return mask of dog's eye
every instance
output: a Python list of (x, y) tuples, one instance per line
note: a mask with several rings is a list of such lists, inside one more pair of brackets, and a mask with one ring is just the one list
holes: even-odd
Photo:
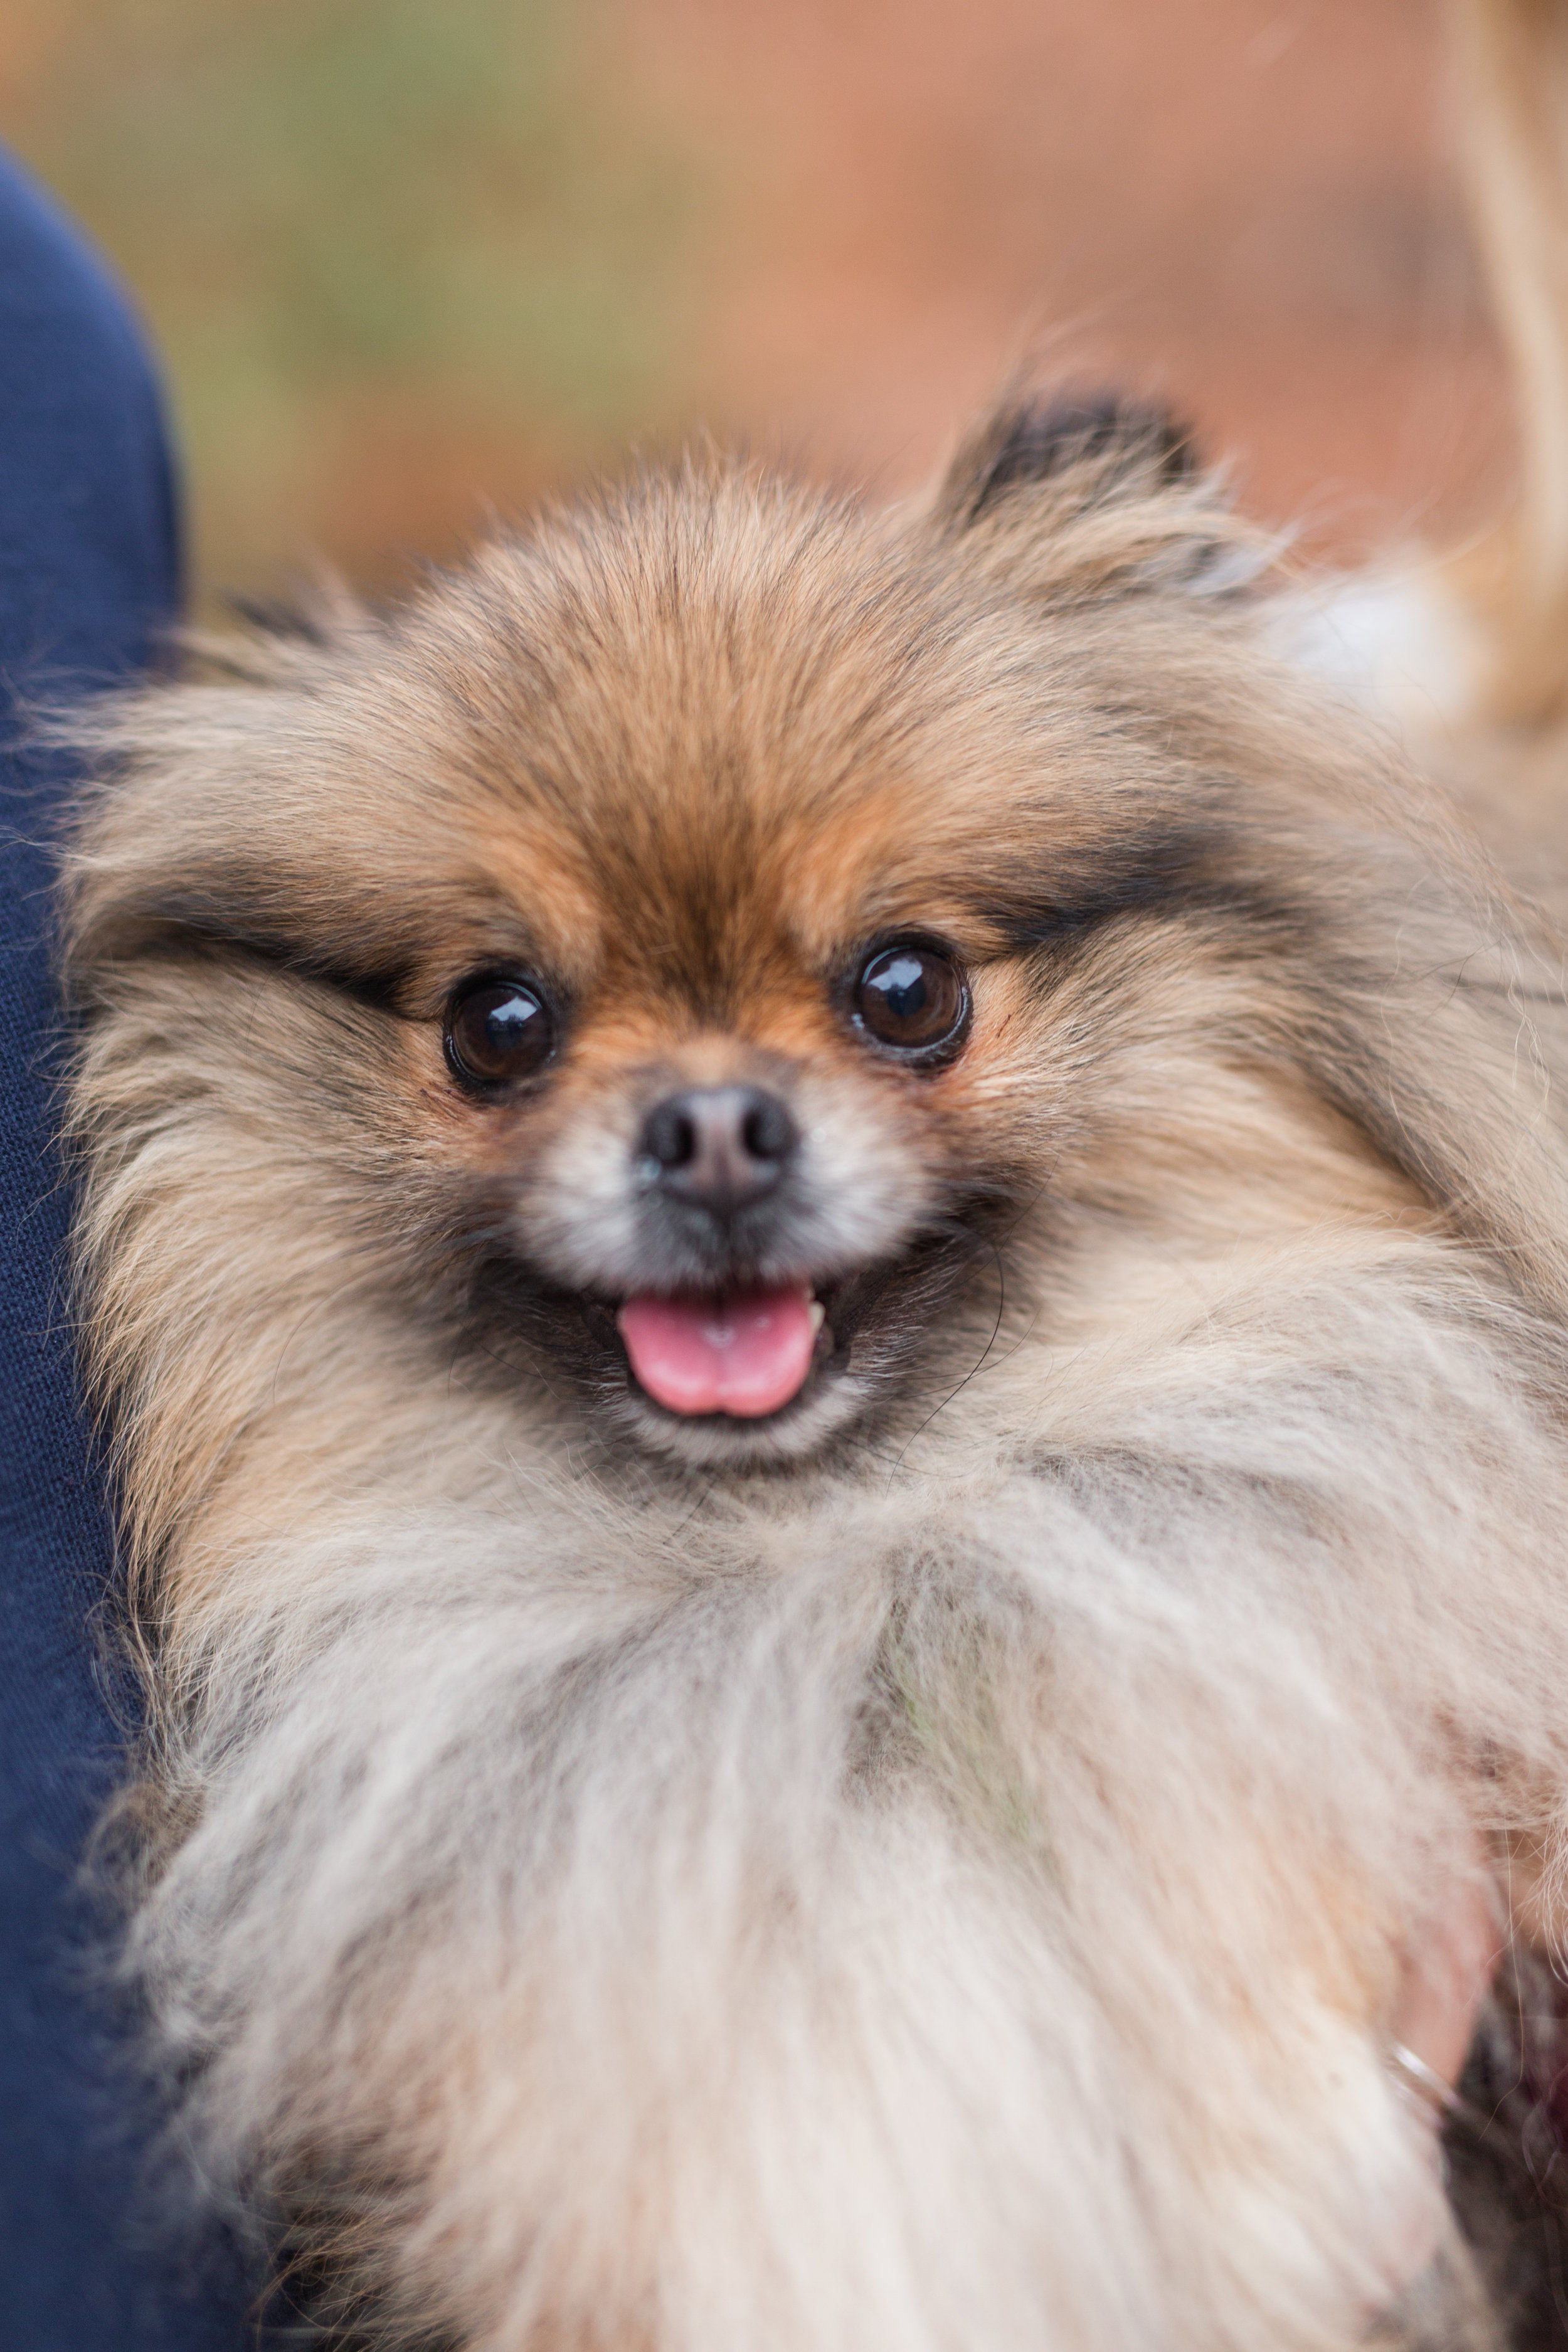
[(878, 1045), (913, 1056), (935, 1058), (952, 1052), (962, 1041), (970, 1013), (970, 994), (963, 971), (949, 954), (928, 943), (910, 942), (884, 947), (868, 960), (859, 971), (853, 992), (852, 1009), (857, 1024)]
[(488, 1092), (532, 1076), (552, 1057), (556, 1043), (555, 1024), (549, 1006), (535, 985), (520, 980), (486, 978), (464, 986), (454, 997), (446, 1020), (445, 1048), (449, 1066), (461, 1083)]

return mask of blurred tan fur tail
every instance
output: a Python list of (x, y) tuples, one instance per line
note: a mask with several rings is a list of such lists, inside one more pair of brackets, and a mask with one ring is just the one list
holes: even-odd
[(1486, 715), (1519, 725), (1544, 725), (1568, 718), (1568, 0), (1450, 0), (1474, 219), (1489, 289), (1514, 383), (1521, 471), (1513, 510), (1480, 559), (1468, 585), (1491, 651), (1483, 698)]

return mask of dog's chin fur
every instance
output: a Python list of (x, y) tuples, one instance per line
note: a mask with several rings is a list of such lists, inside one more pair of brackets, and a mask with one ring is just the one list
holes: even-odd
[[(348, 2338), (489, 2352), (1176, 2352), (1489, 2340), (1485, 2294), (1385, 2049), (1405, 1959), (1455, 1879), (1533, 1856), (1531, 1935), (1550, 1946), (1568, 1771), (1568, 1223), (1559, 949), (1384, 739), (1278, 659), (1263, 561), (1169, 433), (1137, 412), (1022, 407), (984, 427), (929, 506), (868, 515), (717, 463), (645, 478), (494, 546), (385, 619), (344, 605), (89, 721), (101, 774), (70, 852), (68, 967), (85, 1024), (71, 1098), (87, 1359), (112, 1425), (150, 1715), (129, 1948), (203, 2179), (241, 2203)], [(679, 1418), (639, 1394), (613, 1334), (616, 1298), (684, 1278), (625, 1172), (650, 1093), (766, 1073), (804, 1137), (789, 1191), (745, 1263), (840, 1286), (799, 1400), (763, 1422)], [(856, 1034), (842, 993), (868, 944), (904, 929), (949, 942), (972, 976), (973, 1032), (942, 1067), (904, 1066)], [(541, 973), (563, 1012), (556, 1064), (514, 1094), (476, 1100), (442, 1060), (443, 1008), (468, 972)]]
[(614, 1414), (614, 1425), (633, 1444), (674, 1463), (696, 1469), (744, 1470), (798, 1463), (818, 1452), (864, 1417), (868, 1401), (864, 1384), (847, 1373), (839, 1378), (814, 1374), (806, 1389), (781, 1411), (748, 1421), (725, 1414), (683, 1415), (663, 1409), (630, 1385)]

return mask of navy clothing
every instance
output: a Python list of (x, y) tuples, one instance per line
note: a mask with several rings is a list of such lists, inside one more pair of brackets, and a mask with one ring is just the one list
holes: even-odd
[(150, 2118), (135, 2112), (119, 2026), (80, 1958), (87, 1924), (75, 1876), (84, 1838), (123, 1757), (125, 1692), (109, 1689), (92, 1623), (110, 1575), (110, 1536), (74, 1392), (59, 1287), (67, 1206), (50, 1147), (52, 1062), (58, 1044), (48, 947), (51, 813), (71, 782), (61, 762), (26, 750), (14, 708), (121, 677), (151, 658), (178, 604), (179, 551), (174, 499), (156, 383), (122, 299), (58, 211), (16, 168), (0, 158), (0, 687), (7, 708), (0, 745), (0, 2341), (13, 2352), (230, 2352), (249, 2341), (246, 2294), (234, 2273), (208, 2263), (201, 2280), (153, 2227), (144, 2181)]

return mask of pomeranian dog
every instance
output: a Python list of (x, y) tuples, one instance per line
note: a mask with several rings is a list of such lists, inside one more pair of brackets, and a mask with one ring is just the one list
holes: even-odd
[[(1010, 401), (925, 500), (873, 512), (716, 459), (645, 474), (493, 543), (388, 615), (334, 601), (78, 723), (100, 764), (68, 857), (68, 978), (83, 1023), (71, 1098), (87, 1364), (111, 1425), (149, 1733), (121, 1828), (137, 1863), (127, 1948), (207, 2192), (258, 2218), (312, 2325), (340, 2343), (492, 2352), (1272, 2352), (1564, 2341), (1554, 2296), (1555, 1979), (1568, 1768), (1568, 1016), (1560, 936), (1510, 889), (1394, 734), (1300, 657), (1303, 599), (1164, 420), (1124, 402)], [(1467, 1905), (1510, 1944), (1458, 2095), (1400, 2042), (1412, 1969)], [(1539, 6), (1486, 0), (1484, 43), (1555, 39)], [(1510, 760), (1478, 732), (1477, 790), (1502, 792)], [(1514, 556), (1510, 610), (1555, 593)], [(1446, 2158), (1413, 2085), (1450, 2109)]]

